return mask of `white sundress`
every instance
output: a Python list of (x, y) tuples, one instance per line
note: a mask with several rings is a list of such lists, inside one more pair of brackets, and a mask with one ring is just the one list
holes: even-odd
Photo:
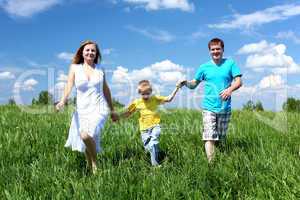
[(103, 86), (104, 74), (103, 69), (96, 65), (95, 69), (89, 81), (84, 71), (83, 64), (74, 64), (71, 66), (75, 72), (75, 78), (76, 96), (77, 100), (76, 105), (76, 109), (73, 114), (69, 132), (68, 138), (66, 142), (65, 147), (69, 147), (73, 150), (81, 152), (85, 152), (86, 147), (80, 136), (80, 132), (85, 132), (89, 134), (94, 139), (96, 146), (96, 151), (97, 153), (101, 151), (100, 140), (101, 133), (101, 129), (103, 128), (109, 112), (108, 106), (103, 93)]

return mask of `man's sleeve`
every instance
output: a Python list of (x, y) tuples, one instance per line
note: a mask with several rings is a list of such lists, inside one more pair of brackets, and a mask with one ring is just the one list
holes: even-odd
[(242, 76), (242, 74), (239, 67), (237, 66), (235, 62), (233, 62), (232, 66), (231, 64), (232, 68), (231, 66), (231, 73), (233, 74), (231, 74), (233, 78), (234, 78), (238, 76)]
[(204, 76), (203, 67), (200, 66), (197, 70), (196, 75), (195, 73), (194, 79), (198, 82), (200, 82), (204, 80)]

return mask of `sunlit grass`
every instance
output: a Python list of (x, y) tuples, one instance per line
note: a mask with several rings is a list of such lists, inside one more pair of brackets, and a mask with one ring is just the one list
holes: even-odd
[[(18, 107), (10, 106), (0, 106), (0, 199), (298, 199), (300, 195), (300, 114), (288, 114), (288, 128), (286, 132), (280, 132), (259, 120), (252, 112), (233, 112), (226, 145), (218, 150), (213, 164), (209, 165), (206, 160), (201, 139), (202, 120), (200, 112), (192, 110), (172, 110), (162, 113), (162, 131), (160, 142), (163, 160), (161, 169), (151, 167), (148, 156), (144, 151), (138, 134), (137, 115), (113, 125), (110, 120), (106, 125), (102, 137), (103, 153), (98, 155), (99, 172), (93, 176), (88, 172), (83, 155), (64, 148), (70, 121), (70, 110), (60, 113), (31, 114), (27, 112), (21, 112)], [(272, 119), (276, 113), (265, 113), (263, 115)]]

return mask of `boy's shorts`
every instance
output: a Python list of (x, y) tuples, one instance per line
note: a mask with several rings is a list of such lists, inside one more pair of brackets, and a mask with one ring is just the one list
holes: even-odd
[(215, 141), (222, 140), (226, 138), (226, 134), (228, 127), (229, 121), (230, 123), (231, 112), (223, 113), (215, 113), (207, 110), (203, 110), (202, 114), (203, 118), (203, 133), (202, 140), (207, 141), (207, 140), (211, 140)]

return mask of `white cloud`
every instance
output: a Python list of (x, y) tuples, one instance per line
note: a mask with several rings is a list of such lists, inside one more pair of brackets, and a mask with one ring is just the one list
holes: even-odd
[(233, 95), (241, 93), (251, 94), (255, 93), (256, 89), (256, 87), (254, 86), (249, 86), (243, 85), (242, 87), (237, 90), (238, 91), (233, 94)]
[(133, 70), (130, 75), (131, 79), (131, 80), (136, 81), (145, 79), (150, 80), (154, 78), (155, 76), (155, 72), (150, 69), (152, 68), (146, 67), (145, 68), (137, 70)]
[(59, 73), (58, 78), (57, 76), (57, 81), (62, 82), (66, 82), (68, 78), (68, 76), (67, 75), (63, 73)]
[(175, 36), (168, 32), (169, 31), (155, 29), (151, 30), (144, 29), (133, 27), (135, 26), (126, 26), (127, 29), (131, 31), (136, 32), (140, 34), (153, 40), (159, 41), (162, 42), (167, 42), (165, 43), (171, 42), (175, 40)]
[(129, 79), (128, 69), (121, 66), (118, 66), (116, 70), (113, 71), (112, 80), (115, 84), (116, 83), (120, 84), (128, 82), (130, 78)]
[(277, 74), (271, 74), (264, 77), (254, 85), (244, 85), (238, 90), (233, 94), (235, 100), (236, 99), (242, 100), (245, 102), (251, 100), (255, 102), (259, 100), (263, 103), (264, 107), (271, 110), (278, 111), (282, 109), (282, 105), (286, 100), (288, 96), (298, 96), (299, 92), (300, 92), (300, 88), (295, 85), (288, 85), (286, 80), (281, 76)]
[(108, 49), (103, 49), (101, 53), (104, 55), (109, 55), (114, 51), (116, 51), (112, 48), (106, 48)]
[(284, 5), (276, 6), (248, 14), (235, 14), (231, 17), (232, 19), (231, 20), (227, 20), (223, 22), (215, 24), (210, 24), (209, 26), (210, 28), (229, 29), (249, 29), (253, 27), (269, 23), (287, 19), (294, 16), (300, 15), (300, 5), (294, 4), (288, 4)]
[(287, 73), (291, 74), (300, 73), (300, 65), (296, 63), (291, 56), (286, 55), (286, 46), (283, 44), (268, 43), (268, 42), (264, 40), (258, 43), (247, 44), (238, 50), (237, 54), (244, 54), (248, 55), (245, 66), (252, 69), (257, 72), (267, 70), (277, 74), (282, 74)]
[(108, 0), (109, 2), (113, 4), (117, 4), (119, 2), (116, 0)]
[(268, 41), (262, 40), (261, 42), (257, 43), (253, 43), (245, 45), (241, 48), (238, 50), (238, 54), (246, 54), (257, 53), (261, 52), (265, 50), (268, 50), (268, 47), (274, 47), (274, 44), (269, 45), (267, 42)]
[(287, 80), (282, 77), (281, 75), (275, 74), (269, 74), (271, 75), (264, 76), (260, 81), (253, 85), (245, 85), (245, 84), (239, 89), (235, 93), (239, 94), (244, 93), (242, 94), (253, 95), (257, 95), (258, 92), (262, 93), (267, 92), (273, 91), (275, 94), (275, 92), (279, 92), (285, 90), (287, 90), (291, 88), (296, 88), (300, 89), (299, 84), (292, 85), (288, 85)]
[(73, 53), (66, 52), (62, 52), (58, 54), (57, 57), (58, 58), (64, 60), (68, 62), (72, 60), (74, 55)]
[(33, 91), (34, 89), (34, 85), (35, 87), (38, 83), (38, 81), (32, 78), (31, 78), (29, 79), (28, 79), (23, 82), (18, 82), (20, 81), (15, 82), (14, 87), (14, 88), (13, 92), (15, 93), (19, 93), (21, 91)]
[(55, 88), (50, 89), (49, 92), (53, 95), (54, 101), (54, 102), (58, 102), (62, 97), (64, 93), (64, 89), (66, 84), (66, 82), (57, 82), (54, 87)]
[(137, 84), (138, 81), (145, 79), (157, 84), (160, 85), (175, 84), (177, 81), (185, 78), (184, 69), (181, 65), (176, 64), (169, 60), (163, 60), (165, 61), (155, 63), (149, 66), (145, 67), (141, 69), (135, 69), (131, 71), (130, 71), (126, 68), (119, 66), (117, 68), (113, 73), (112, 78), (112, 82), (115, 84)]
[(206, 37), (207, 35), (207, 34), (200, 30), (199, 31), (193, 32), (191, 35), (191, 39), (196, 40), (200, 38)]
[(38, 80), (37, 82), (36, 80), (32, 78), (30, 79), (29, 79), (25, 81), (24, 80), (23, 86), (23, 90), (25, 90), (30, 91), (35, 89), (33, 87), (38, 84)]
[(62, 2), (62, 0), (3, 0), (1, 1), (0, 2), (0, 6), (8, 13), (13, 16), (24, 17), (30, 17), (35, 14), (42, 12)]
[[(64, 93), (64, 89), (67, 81), (68, 76), (62, 71), (61, 70), (58, 74), (58, 76), (56, 80), (56, 82), (54, 86), (55, 87), (50, 88), (49, 91), (53, 96), (54, 100), (54, 102), (58, 102), (62, 97)], [(72, 92), (71, 97), (73, 94)]]
[(131, 94), (127, 92), (129, 91), (126, 91), (122, 90), (124, 91), (118, 91), (115, 95), (114, 93), (114, 97), (126, 97), (130, 95)]
[(185, 79), (185, 77), (182, 73), (178, 71), (173, 71), (175, 72), (163, 72), (159, 73), (159, 77), (162, 82), (175, 83), (180, 80), (183, 79)]
[(300, 36), (297, 36), (295, 32), (294, 34), (294, 32), (290, 30), (290, 31), (283, 32), (279, 32), (276, 36), (276, 38), (281, 39), (287, 39), (291, 40), (297, 44), (300, 44)]
[(0, 80), (14, 79), (15, 77), (15, 75), (10, 72), (6, 71), (7, 72), (0, 72)]
[(265, 77), (259, 82), (258, 87), (263, 89), (267, 88), (271, 88), (273, 89), (283, 87), (285, 85), (285, 81), (283, 79), (280, 75), (270, 75)]
[(193, 12), (194, 10), (194, 4), (189, 2), (189, 0), (123, 0), (123, 2), (134, 5), (137, 7), (141, 7), (147, 10), (148, 11), (152, 11), (164, 9), (178, 9), (187, 12)]
[(172, 71), (174, 70), (179, 71), (183, 71), (183, 66), (176, 64), (167, 59), (168, 60), (166, 60), (152, 64), (151, 67), (152, 70), (159, 71)]

